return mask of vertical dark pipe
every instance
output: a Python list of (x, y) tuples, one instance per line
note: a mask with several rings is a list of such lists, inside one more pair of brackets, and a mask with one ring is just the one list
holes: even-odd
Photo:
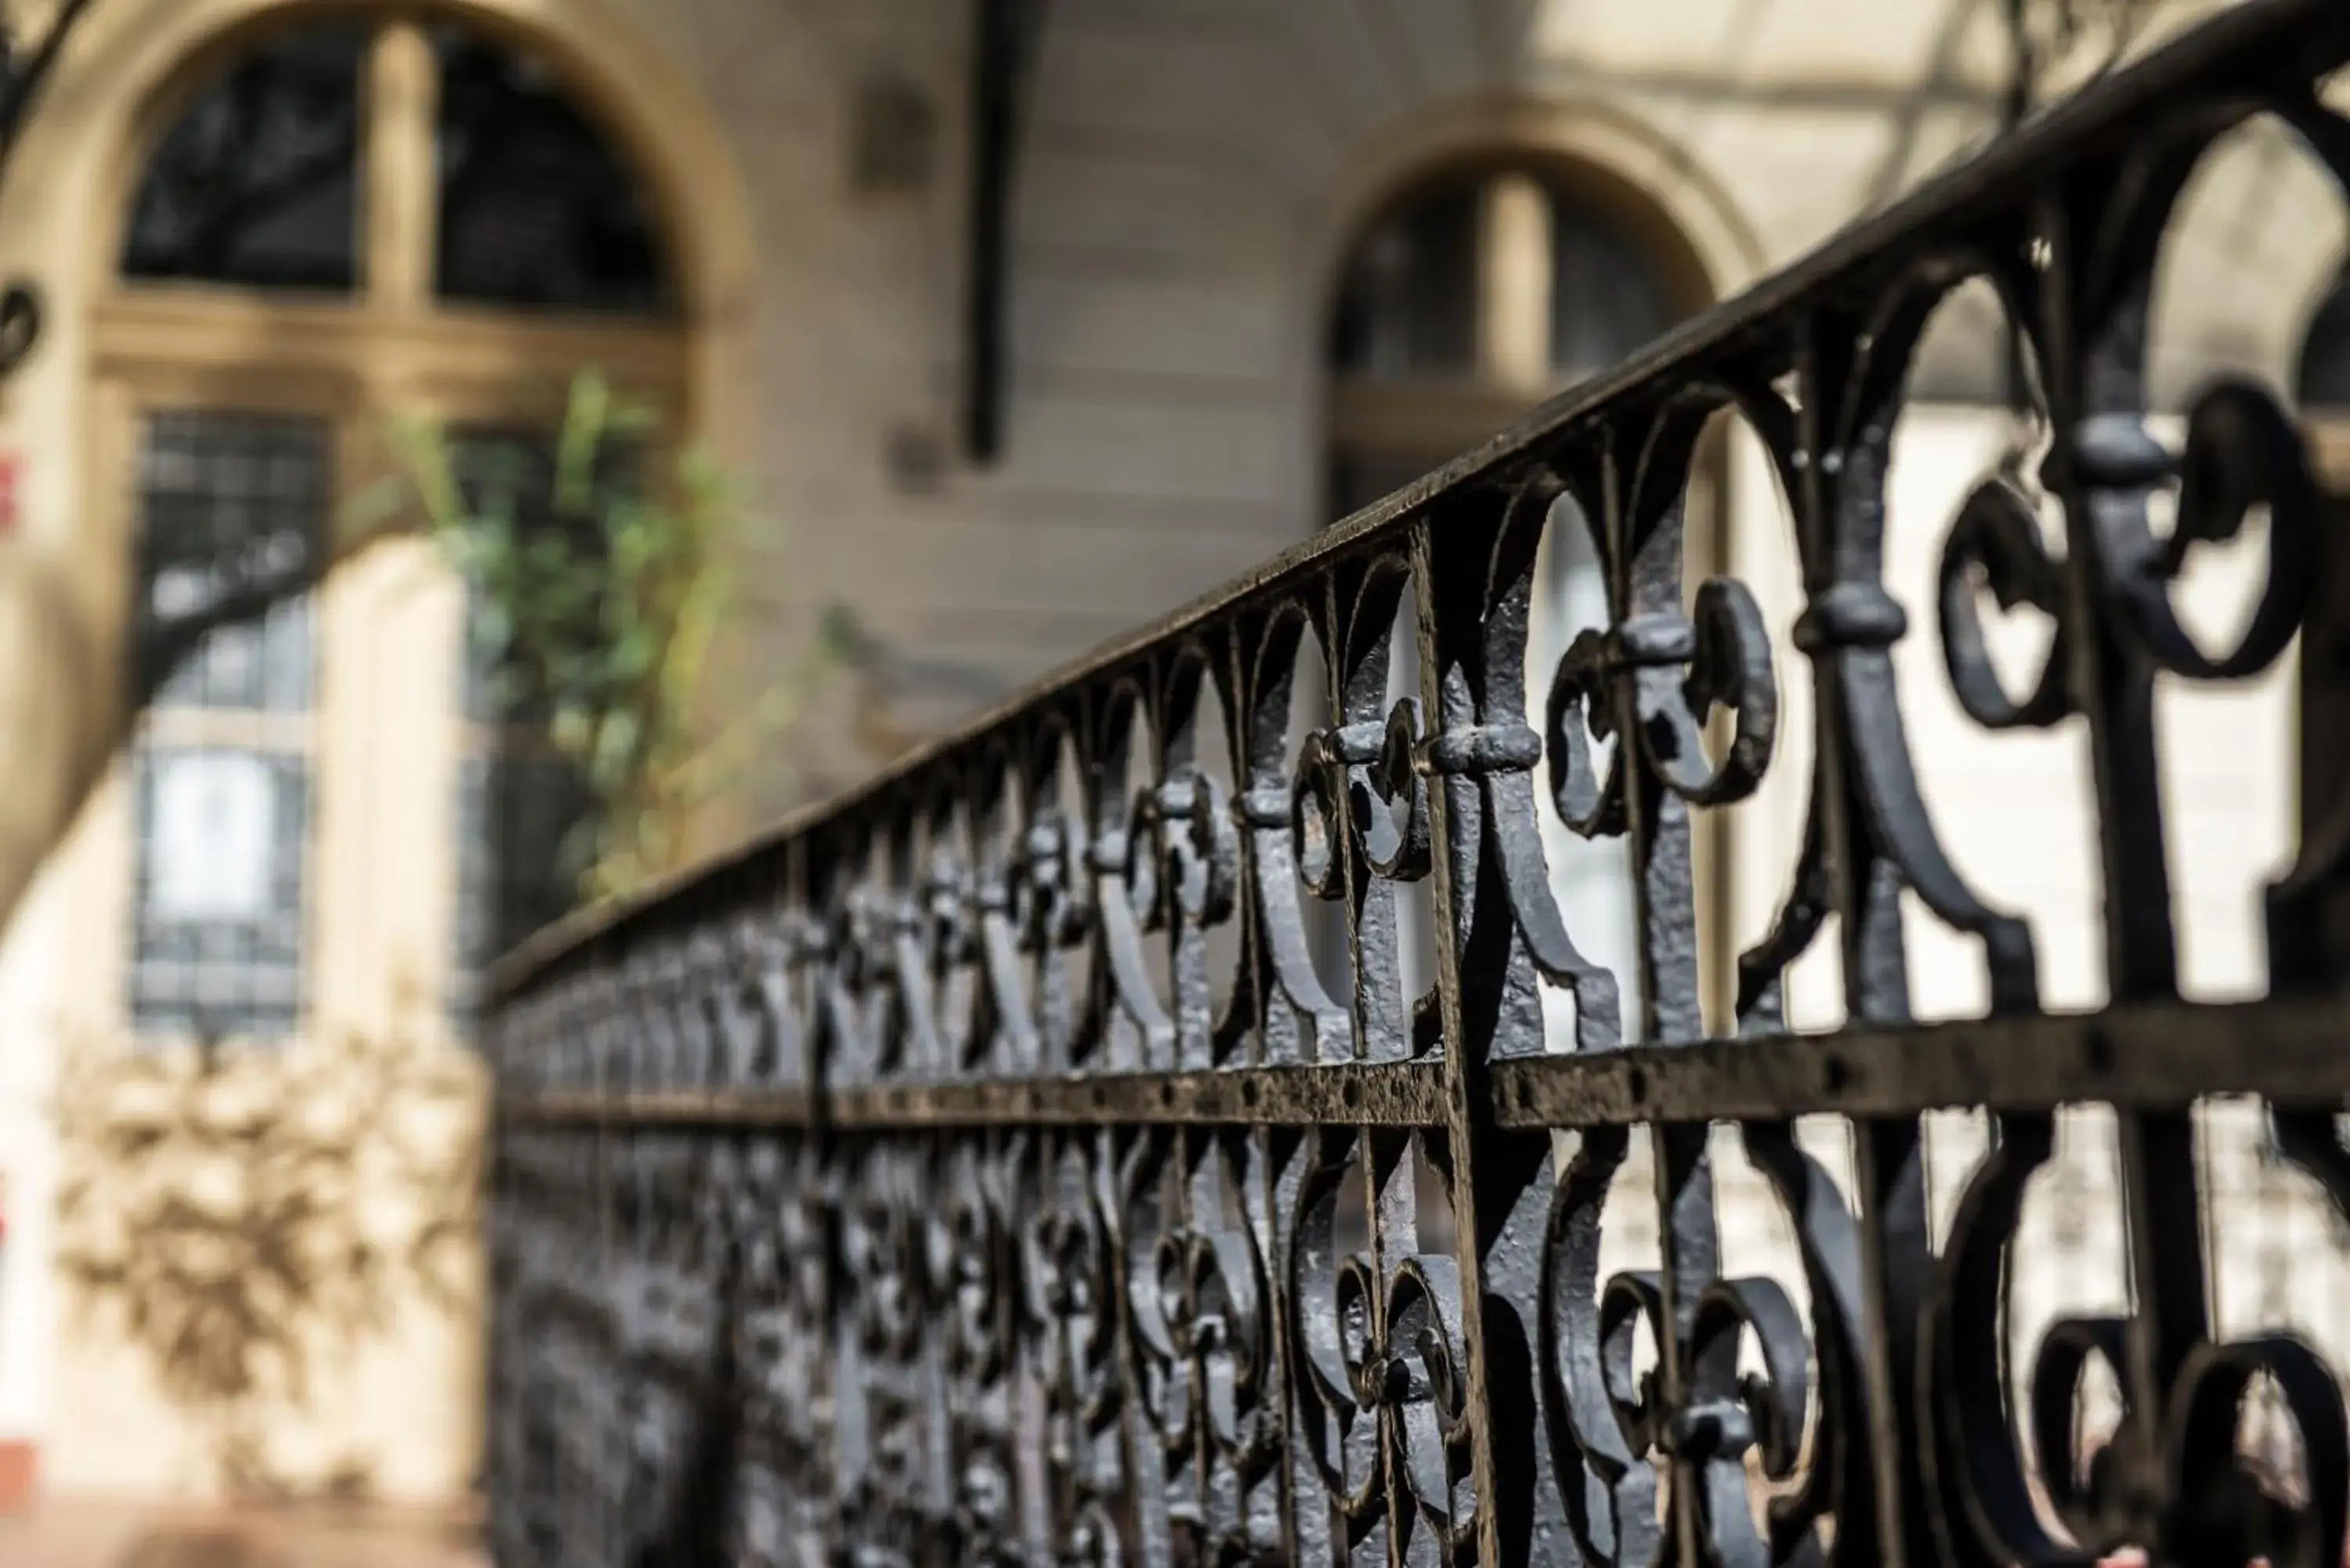
[(993, 462), (1002, 451), (1006, 352), (1008, 211), (1014, 140), (1020, 41), (1018, 0), (976, 0), (972, 62), (972, 176), (969, 228), (963, 441), (967, 456), (975, 462)]

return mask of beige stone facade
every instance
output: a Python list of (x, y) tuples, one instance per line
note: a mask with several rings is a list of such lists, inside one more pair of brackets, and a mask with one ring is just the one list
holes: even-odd
[[(50, 335), (0, 410), (0, 447), (21, 462), (22, 524), (0, 544), (0, 698), (16, 754), (91, 759), (43, 771), (0, 807), (0, 841), (74, 823), (0, 946), (0, 1163), (9, 1231), (0, 1262), (0, 1442), (35, 1447), (57, 1492), (176, 1494), (217, 1484), (200, 1428), (57, 1271), (58, 1086), (77, 1061), (131, 1051), (123, 1002), (135, 843), (125, 770), (108, 759), (134, 556), (121, 479), (139, 409), (299, 391), (359, 428), (389, 408), (519, 404), (525, 382), (588, 363), (634, 369), (697, 433), (758, 477), (762, 524), (743, 544), (733, 659), (744, 680), (793, 657), (819, 606), (852, 606), (881, 650), (873, 674), (839, 689), (819, 727), (707, 826), (712, 844), (1250, 566), (1332, 521), (1327, 457), (1350, 420), (1422, 429), (1410, 389), (1333, 399), (1329, 323), (1349, 255), (1380, 214), (1432, 174), (1479, 164), (1542, 168), (1641, 251), (1679, 307), (1727, 297), (1901, 192), (1995, 127), (2006, 61), (1996, 6), (1861, 0), (1059, 0), (1049, 5), (1024, 113), (1014, 210), (1006, 452), (985, 469), (960, 458), (968, 6), (934, 0), (470, 0), (444, 6), (296, 0), (106, 0), (59, 78), (0, 200), (0, 265), (43, 280)], [(254, 28), (297, 24), (305, 13), (466, 19), (540, 53), (625, 145), (647, 181), (677, 264), (679, 319), (650, 333), (561, 322), (501, 332), (434, 317), (398, 251), (420, 171), (382, 151), (368, 218), (390, 249), (360, 303), (305, 317), (235, 297), (158, 299), (116, 274), (130, 182), (174, 101)], [(322, 608), (305, 1040), (401, 1031), (400, 986), (442, 984), (454, 904), (459, 592), (421, 544), (401, 542), (337, 574)], [(2166, 398), (2225, 367), (2291, 387), (2307, 320), (2342, 266), (2342, 202), (2279, 130), (2256, 127), (2216, 161), (2171, 255), (2156, 358)], [(1965, 723), (1922, 636), (1901, 655), (1913, 742), (1946, 842), (1991, 901), (2034, 915), (2052, 1002), (2099, 1001), (2095, 895), (2078, 735), (1991, 739)], [(2221, 995), (2259, 987), (2256, 888), (2290, 845), (2288, 682), (2246, 696), (2168, 692), (2190, 988)], [(359, 1455), (387, 1498), (443, 1502), (467, 1486), (474, 1445), (473, 1324), (406, 1300), (268, 1439), (309, 1482), (341, 1455)], [(1986, 397), (1982, 317), (1958, 313), (1923, 379), (1897, 465), (1889, 582), (1924, 627), (1942, 525), (2012, 430)], [(1760, 936), (1796, 849), (1801, 759), (1728, 824), (1710, 918), (1721, 953)], [(1783, 642), (1798, 603), (1784, 515), (1755, 452), (1732, 441), (1720, 486), (1728, 563), (1757, 586)], [(859, 176), (860, 108), (879, 94), (928, 105), (933, 136), (889, 180)], [(1918, 919), (1912, 959), (1921, 1012), (1980, 1008), (1973, 951)], [(2292, 1313), (2344, 1337), (2338, 1285), (2296, 1285)], [(1796, 987), (1804, 1023), (1835, 1021), (1833, 960)], [(430, 1008), (414, 1048), (458, 1059), (448, 1024)], [(1804, 733), (1804, 691), (1784, 680), (1792, 735)], [(1493, 398), (1496, 419), (1537, 388)]]

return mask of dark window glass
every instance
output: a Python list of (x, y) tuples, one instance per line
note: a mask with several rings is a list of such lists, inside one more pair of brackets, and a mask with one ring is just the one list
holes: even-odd
[(1333, 366), (1342, 373), (1395, 377), (1473, 374), (1477, 364), (1480, 224), (1482, 182), (1441, 187), (1408, 202), (1378, 223), (1354, 252), (1342, 281), (1332, 344)]
[(176, 748), (150, 743), (140, 747), (136, 763), (140, 838), (130, 1008), (138, 1032), (208, 1038), (276, 1038), (290, 1033), (300, 1015), (304, 981), (304, 886), (309, 784), (302, 757), (247, 748)]
[[(481, 1003), (483, 971), (491, 961), (575, 906), (587, 848), (575, 836), (592, 802), (574, 765), (550, 750), (545, 729), (549, 708), (542, 694), (499, 678), (498, 639), (488, 633), (488, 600), (477, 587), (469, 588), (467, 642), (462, 667), (463, 713), (490, 738), (483, 751), (462, 763), (459, 779), (459, 880), (453, 1005), (461, 1019), (469, 1022)], [(556, 455), (552, 440), (536, 431), (475, 427), (456, 432), (450, 453), (454, 478), (471, 510), (505, 514), (525, 541), (559, 528), (589, 529), (592, 519), (562, 519), (555, 512)], [(599, 453), (606, 484), (636, 472), (638, 459), (625, 442), (608, 440)], [(600, 539), (573, 539), (572, 547), (600, 557)]]
[[(201, 710), (300, 714), (311, 705), (313, 652), (309, 592), (328, 494), (329, 434), (319, 421), (170, 410), (148, 420), (140, 469), (140, 571), (133, 635), (141, 658), (179, 650), (154, 703), (169, 714)], [(266, 745), (189, 747), (145, 739), (133, 757), (139, 831), (130, 1004), (134, 1026), (143, 1033), (272, 1038), (289, 1033), (300, 1015), (305, 981), (304, 916), (309, 785), (307, 753), (293, 739)], [(243, 613), (192, 641), (186, 634), (262, 587), (291, 592), (256, 613)]]
[(253, 47), (201, 93), (160, 143), (146, 167), (133, 208), (121, 269), (132, 278), (191, 280), (269, 287), (348, 291), (357, 281), (357, 203), (361, 74), (369, 39), (362, 29), (338, 27), (309, 30)]
[(1628, 236), (1583, 207), (1554, 191), (1551, 200), (1553, 251), (1551, 364), (1563, 384), (1579, 380), (1609, 369), (1662, 333), (1675, 319), (1655, 263)]
[(670, 304), (666, 271), (650, 206), (632, 171), (604, 133), (580, 114), (542, 63), (453, 28), (434, 34), (442, 74), (437, 154), (440, 185), (438, 291), (446, 299), (515, 307), (590, 312), (653, 313)]
[(2345, 275), (2336, 285), (2314, 318), (2304, 341), (2298, 379), (2298, 396), (2304, 408), (2350, 409), (2350, 275)]
[[(294, 711), (308, 707), (312, 680), (311, 595), (329, 500), (330, 438), (321, 421), (269, 416), (170, 410), (148, 421), (140, 468), (140, 591), (134, 620), (139, 655), (160, 679), (155, 705)], [(231, 620), (189, 642), (185, 629), (216, 618), (248, 596), (269, 603), (259, 613)]]
[[(1334, 319), (1331, 365), (1340, 374), (1381, 377), (1458, 377), (1476, 374), (1484, 237), (1483, 206), (1492, 181), (1447, 182), (1407, 200), (1369, 231), (1348, 261)], [(1676, 316), (1655, 264), (1636, 241), (1568, 192), (1547, 186), (1552, 232), (1552, 363), (1563, 383), (1587, 376), (1618, 362), (1670, 326)]]
[(538, 929), (562, 917), (577, 904), (580, 868), (574, 830), (586, 815), (590, 801), (576, 770), (560, 756), (518, 749), (467, 758), (461, 765), (458, 784), (459, 842), (454, 1008), (469, 1020), (483, 1002), (483, 972), (491, 962)]

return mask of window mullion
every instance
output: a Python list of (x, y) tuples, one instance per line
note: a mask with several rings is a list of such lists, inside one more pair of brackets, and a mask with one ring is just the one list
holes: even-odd
[(1523, 173), (1504, 173), (1486, 185), (1481, 203), (1479, 245), (1478, 353), (1481, 377), (1492, 384), (1535, 397), (1550, 389), (1553, 245), (1549, 196), (1539, 182)]
[(376, 37), (370, 55), (367, 111), (367, 223), (365, 251), (369, 296), (377, 307), (401, 313), (422, 310), (430, 297), (437, 238), (434, 148), (438, 78), (431, 40), (421, 26), (409, 20), (388, 24)]

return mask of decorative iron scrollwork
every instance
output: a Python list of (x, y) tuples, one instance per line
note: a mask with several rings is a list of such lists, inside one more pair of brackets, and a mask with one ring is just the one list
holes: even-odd
[[(502, 1568), (664, 1563), (1175, 1568), (1180, 1563), (1720, 1565), (2085, 1563), (2134, 1547), (2158, 1563), (2335, 1564), (2350, 1536), (2349, 1349), (2314, 1332), (2222, 1321), (2212, 1283), (2224, 1222), (2195, 1107), (2224, 1096), (2272, 1127), (2276, 1174), (2350, 1222), (2340, 981), (2350, 968), (2350, 754), (2318, 721), (2344, 701), (2342, 575), (2293, 414), (2249, 380), (2212, 381), (2173, 432), (2146, 396), (2146, 335), (2159, 246), (2214, 136), (2268, 113), (2350, 182), (2350, 131), (2313, 85), (2350, 59), (2350, 14), (2334, 0), (2249, 0), (1766, 287), (1219, 597), (1070, 671), (733, 863), (543, 939), (504, 969), (489, 1050), (501, 1094), (489, 1209), (491, 1542)], [(2280, 667), (2301, 638), (2306, 822), (2294, 867), (2268, 895), (2270, 996), (2225, 1005), (2180, 1002), (2171, 869), (2180, 851), (2154, 742), (2157, 682), (2232, 683)], [(2074, 727), (2088, 752), (2109, 1005), (2082, 1015), (2045, 1009), (2032, 927), (1969, 883), (1929, 807), (1896, 661), (1937, 656), (1960, 711), (1985, 732)], [(1970, 283), (1997, 296), (2045, 457), (2013, 454), (1947, 519), (1893, 514), (1895, 443), (1929, 320)], [(2027, 1199), (2069, 1106), (2106, 1106), (2126, 1309), (2067, 1310), (2021, 1343)], [(1700, 960), (1701, 821), (1755, 795), (1791, 740), (1808, 741), (1802, 839), (1780, 908), (1720, 999)], [(1751, 430), (1790, 513), (1785, 594), (1691, 568), (1688, 511), (1718, 416)], [(2181, 586), (2195, 551), (2259, 538), (2264, 556), (2241, 631), (2213, 649), (2191, 636)], [(1920, 919), (1979, 942), (1983, 1017), (1919, 1024), (1911, 984)], [(1573, 528), (1586, 535), (1607, 607), (1578, 637), (1536, 638), (1538, 560)], [(1569, 888), (1576, 836), (1617, 839), (1634, 957), (1618, 974)], [(1846, 1023), (1791, 1033), (1789, 975), (1834, 933)], [(1904, 605), (1889, 542), (1948, 523), (1929, 604)], [(2256, 1473), (2239, 1430), (2256, 1401), (2293, 1435), (2299, 1475)], [(1989, 607), (2048, 623), (2037, 668), (2002, 671)], [(1988, 1147), (1960, 1173), (1939, 1110), (1975, 1107)], [(2109, 1381), (2118, 1418), (2089, 1442), (2086, 1388)], [(1771, 1269), (1736, 1256), (1766, 1230), (1784, 1238)]]
[[(1699, 588), (1694, 621), (1669, 612), (1634, 617), (1607, 632), (1586, 630), (1570, 646), (1553, 685), (1547, 715), (1555, 805), (1568, 825), (1585, 836), (1624, 831), (1622, 783), (1613, 778), (1604, 787), (1593, 772), (1591, 742), (1622, 734), (1639, 746), (1664, 785), (1694, 805), (1723, 805), (1747, 797), (1761, 782), (1775, 742), (1777, 704), (1767, 627), (1749, 589), (1733, 579), (1713, 577)], [(1707, 714), (1718, 704), (1732, 712), (1737, 726), (1727, 753), (1719, 763), (1709, 763), (1701, 733)], [(1627, 685), (1636, 707), (1622, 711)]]

